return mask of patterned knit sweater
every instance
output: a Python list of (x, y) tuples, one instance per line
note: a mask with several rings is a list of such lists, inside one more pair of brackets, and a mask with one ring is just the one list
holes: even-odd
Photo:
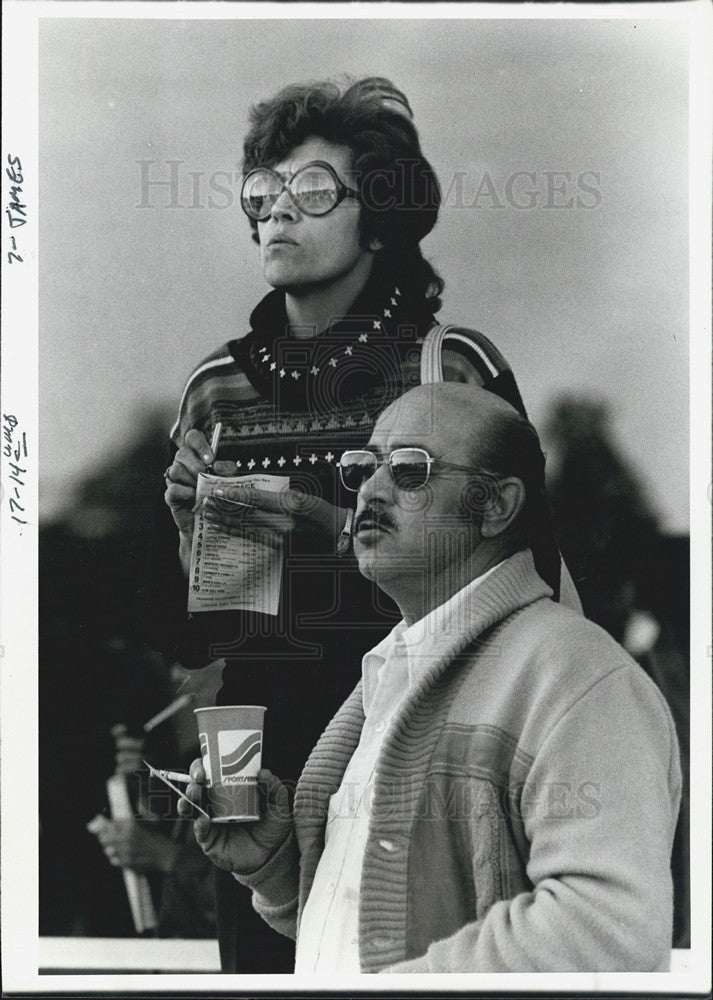
[[(672, 921), (671, 848), (680, 795), (680, 770), (675, 730), (664, 699), (638, 665), (599, 627), (549, 599), (551, 592), (537, 575), (529, 550), (509, 558), (479, 587), (461, 629), (435, 637), (431, 667), (423, 681), (405, 700), (391, 724), (378, 762), (359, 902), (359, 948), (363, 972), (660, 971), (668, 968)], [(360, 684), (331, 721), (305, 766), (295, 798), (294, 833), (260, 871), (235, 877), (253, 889), (255, 907), (276, 930), (295, 937), (323, 847), (327, 808), (357, 744), (364, 720)]]

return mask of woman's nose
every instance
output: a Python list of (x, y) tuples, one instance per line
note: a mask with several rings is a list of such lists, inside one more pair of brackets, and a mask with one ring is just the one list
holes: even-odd
[(298, 215), (298, 209), (291, 197), (287, 187), (283, 189), (272, 207), (271, 216), (276, 220), (287, 218), (294, 221)]

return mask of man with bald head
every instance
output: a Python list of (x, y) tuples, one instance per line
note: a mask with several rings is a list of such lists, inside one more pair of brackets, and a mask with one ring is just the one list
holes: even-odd
[[(551, 599), (552, 591), (537, 574), (531, 550), (544, 512), (544, 460), (534, 428), (503, 400), (474, 386), (442, 383), (412, 389), (382, 412), (366, 449), (342, 454), (340, 470), (345, 488), (358, 491), (354, 543), (361, 572), (396, 602), (404, 620), (362, 660), (362, 680), (331, 722), (304, 767), (291, 812), (285, 787), (268, 771), (262, 772), (264, 807), (260, 822), (230, 827), (197, 819), (195, 833), (206, 854), (253, 891), (253, 905), (274, 928), (297, 939), (297, 973), (664, 971), (670, 959), (672, 912), (670, 857), (680, 793), (680, 767), (673, 723), (662, 697), (637, 664), (601, 629)], [(196, 761), (188, 794), (196, 801), (204, 775)]]
[[(445, 383), (416, 387), (389, 407), (380, 417), (366, 452), (346, 452), (341, 461), (343, 479), (348, 488), (352, 475), (359, 490), (355, 521), (354, 545), (361, 573), (378, 584), (396, 603), (409, 626), (516, 551), (523, 538), (524, 524), (542, 491), (542, 461), (534, 428), (501, 398), (463, 384)], [(424, 462), (426, 455), (433, 459), (424, 483), (404, 481), (400, 490), (398, 476), (406, 477), (409, 461)], [(526, 467), (528, 445), (540, 458), (540, 470)], [(528, 510), (525, 481), (539, 474), (539, 482), (533, 485)], [(386, 468), (377, 470), (380, 456), (386, 456)], [(387, 459), (396, 450), (396, 458)]]

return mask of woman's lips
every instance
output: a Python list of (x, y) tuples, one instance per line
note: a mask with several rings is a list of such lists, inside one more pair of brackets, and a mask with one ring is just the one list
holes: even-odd
[(275, 236), (269, 240), (267, 244), (268, 248), (279, 246), (283, 247), (286, 246), (296, 246), (298, 245), (296, 241), (286, 236)]

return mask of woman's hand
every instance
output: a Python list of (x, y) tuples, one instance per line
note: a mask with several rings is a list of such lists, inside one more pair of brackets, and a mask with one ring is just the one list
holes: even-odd
[[(191, 429), (187, 433), (171, 464), (164, 474), (166, 485), (164, 499), (171, 512), (179, 532), (179, 555), (185, 572), (188, 573), (193, 533), (194, 516), (193, 511), (196, 500), (196, 486), (198, 474), (206, 471), (214, 459), (214, 455), (204, 435), (196, 429)], [(213, 471), (219, 475), (234, 475), (238, 470), (234, 462), (221, 461), (214, 464)]]
[[(292, 828), (292, 815), (287, 787), (267, 769), (261, 769), (258, 773), (258, 783), (261, 794), (260, 818), (257, 822), (235, 823), (213, 823), (203, 815), (194, 820), (194, 834), (199, 845), (216, 866), (225, 870), (247, 874), (258, 870), (287, 838)], [(189, 773), (193, 780), (187, 785), (185, 794), (193, 803), (200, 804), (202, 788), (205, 783), (205, 774), (201, 759), (193, 760)], [(185, 817), (189, 817), (192, 811), (190, 805), (182, 799), (178, 802), (178, 812)]]
[(324, 500), (295, 489), (273, 492), (236, 484), (226, 486), (216, 492), (216, 497), (207, 499), (204, 508), (204, 517), (230, 535), (255, 537), (268, 543), (278, 544), (289, 534), (308, 536), (334, 547), (346, 521), (348, 510), (333, 506)]

